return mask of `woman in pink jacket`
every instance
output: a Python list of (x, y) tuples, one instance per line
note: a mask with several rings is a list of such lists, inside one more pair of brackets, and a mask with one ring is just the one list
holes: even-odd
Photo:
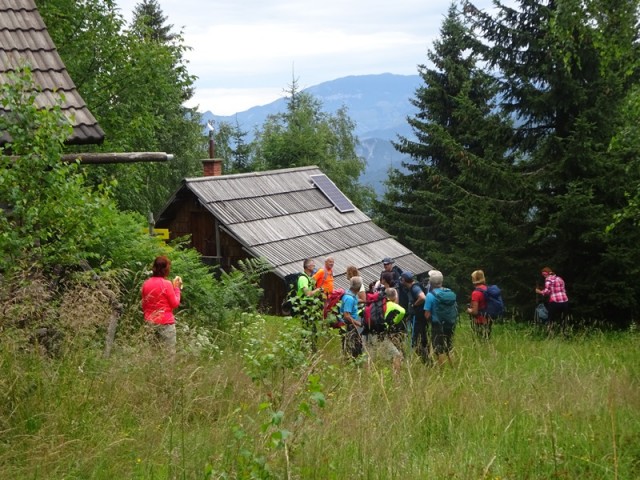
[(144, 282), (142, 288), (142, 307), (145, 321), (153, 329), (156, 339), (167, 347), (170, 352), (175, 353), (176, 339), (175, 318), (172, 311), (180, 305), (182, 281), (178, 276), (172, 281), (167, 280), (171, 266), (170, 260), (165, 256), (159, 256), (154, 261), (152, 269), (152, 277)]
[(558, 323), (562, 330), (567, 326), (566, 321), (569, 314), (569, 300), (567, 295), (564, 281), (560, 276), (556, 275), (550, 267), (544, 267), (541, 272), (545, 280), (545, 284), (544, 289), (535, 288), (536, 293), (543, 296), (548, 297), (547, 310), (548, 308), (548, 328), (550, 333)]

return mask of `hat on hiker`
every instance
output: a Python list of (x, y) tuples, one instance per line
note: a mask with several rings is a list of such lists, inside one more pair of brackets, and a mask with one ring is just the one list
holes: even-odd
[(405, 271), (401, 274), (401, 278), (406, 281), (411, 282), (414, 280), (414, 276), (412, 272), (410, 271)]
[(385, 257), (382, 262), (384, 264), (382, 265), (393, 264), (395, 260), (389, 257)]

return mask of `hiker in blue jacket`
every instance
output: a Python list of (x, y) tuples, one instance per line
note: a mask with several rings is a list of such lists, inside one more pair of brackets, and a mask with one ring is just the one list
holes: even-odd
[(350, 354), (354, 358), (361, 354), (363, 346), (362, 340), (363, 326), (358, 309), (358, 298), (357, 296), (360, 291), (362, 284), (362, 277), (355, 276), (350, 279), (350, 288), (342, 297), (340, 309), (341, 318), (345, 325), (343, 332), (343, 351)]
[(443, 288), (443, 275), (440, 271), (432, 270), (429, 273), (429, 282), (430, 288), (424, 306), (424, 317), (431, 325), (432, 345), (433, 351), (439, 365), (443, 365), (447, 359), (452, 363), (451, 354), (453, 343), (453, 336), (458, 314), (456, 300), (456, 295), (449, 289)]

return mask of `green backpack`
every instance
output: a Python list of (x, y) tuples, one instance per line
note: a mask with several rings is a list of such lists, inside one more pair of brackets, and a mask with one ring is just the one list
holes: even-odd
[(447, 288), (441, 288), (431, 292), (435, 297), (436, 301), (434, 307), (434, 312), (440, 323), (445, 326), (455, 326), (458, 316), (457, 298), (455, 293), (451, 290)]

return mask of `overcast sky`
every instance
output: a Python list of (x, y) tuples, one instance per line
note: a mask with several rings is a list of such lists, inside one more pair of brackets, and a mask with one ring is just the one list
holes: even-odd
[[(186, 54), (190, 73), (197, 76), (195, 95), (189, 106), (198, 105), (201, 112), (210, 111), (219, 115), (227, 115), (272, 102), (281, 96), (295, 76), (301, 89), (345, 76), (382, 73), (417, 74), (417, 65), (426, 62), (426, 54), (439, 30), (451, 2), (447, 0), (270, 0), (158, 0), (168, 23), (174, 25), (174, 31), (183, 30), (185, 44), (193, 49)], [(123, 14), (127, 20), (138, 0), (116, 0)], [(491, 0), (475, 0), (476, 7), (485, 8), (491, 6)]]

